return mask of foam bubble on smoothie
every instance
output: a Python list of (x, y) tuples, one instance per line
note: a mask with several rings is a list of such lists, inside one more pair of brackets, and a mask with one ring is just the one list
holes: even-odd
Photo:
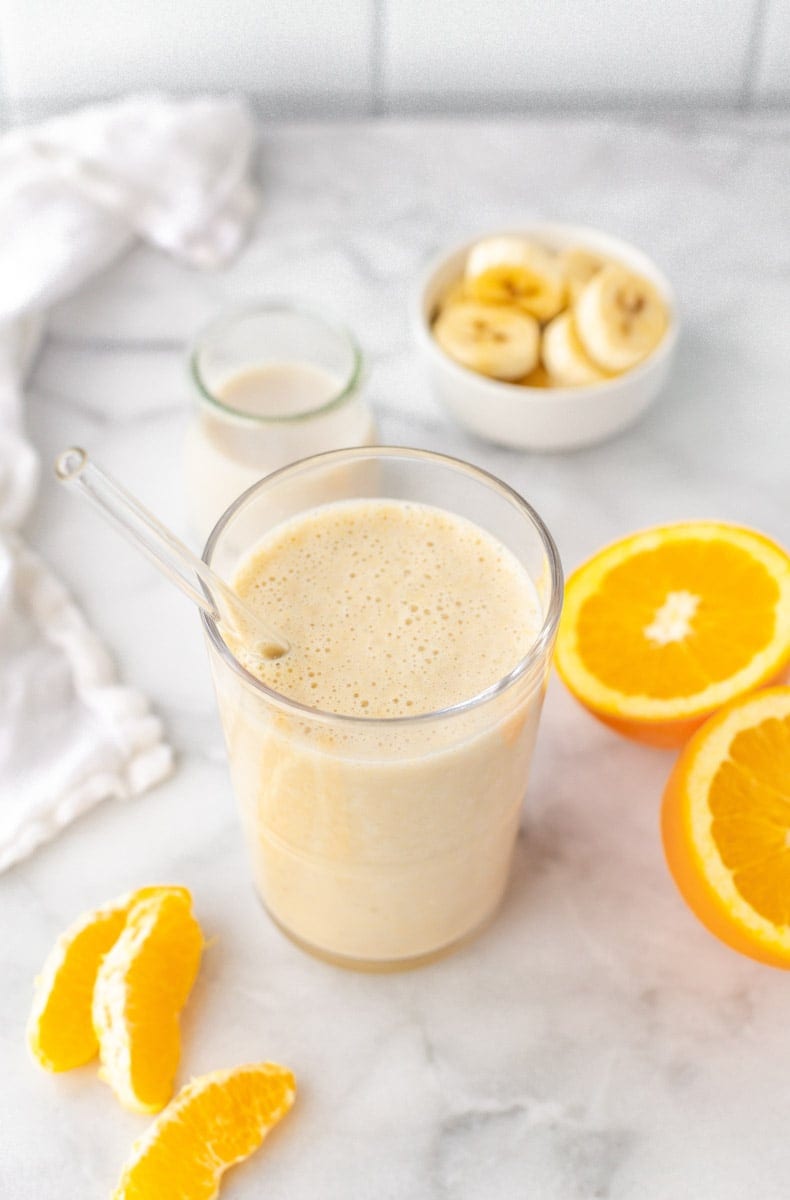
[(434, 507), (395, 501), (345, 501), (316, 508), (275, 528), (241, 564), (233, 584), (241, 596), (293, 644), (288, 656), (260, 667), (261, 680), (299, 703), (334, 713), (371, 717), (411, 716), (443, 708), (478, 695), (513, 669), (534, 641), (543, 619), (534, 584), (509, 550), (474, 523)]

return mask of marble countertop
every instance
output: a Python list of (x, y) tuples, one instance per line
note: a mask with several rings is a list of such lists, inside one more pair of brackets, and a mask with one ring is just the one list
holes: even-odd
[[(58, 931), (80, 912), (142, 881), (179, 881), (189, 886), (212, 945), (186, 1015), (181, 1077), (266, 1056), (290, 1064), (301, 1082), (298, 1107), (259, 1156), (227, 1177), (226, 1200), (272, 1199), (513, 1200), (785, 1200), (790, 1174), (788, 980), (719, 946), (685, 910), (664, 868), (657, 827), (658, 802), (673, 756), (627, 743), (595, 722), (551, 682), (511, 883), (499, 920), (476, 942), (440, 964), (396, 976), (356, 975), (313, 961), (281, 937), (262, 912), (249, 880), (198, 623), (183, 600), (101, 522), (46, 478), (28, 536), (66, 579), (119, 659), (124, 676), (150, 696), (179, 752), (178, 771), (168, 783), (134, 802), (105, 804), (0, 881), (0, 1194), (16, 1200), (108, 1196), (144, 1119), (122, 1111), (89, 1069), (54, 1078), (31, 1067), (22, 1040), (33, 978)], [(431, 447), (480, 463), (520, 490), (547, 519), (568, 569), (603, 543), (646, 523), (707, 516), (746, 522), (788, 542), (790, 501), (790, 119), (709, 117), (652, 124), (622, 120), (430, 121), (262, 127), (263, 205), (254, 239), (233, 267), (214, 275), (193, 273), (142, 248), (55, 312), (30, 393), (30, 431), (46, 462), (65, 444), (80, 443), (183, 531), (180, 454), (189, 401), (184, 369), (184, 343), (217, 309), (263, 293), (292, 294), (338, 312), (358, 334), (370, 362), (368, 386), (385, 441)], [(598, 449), (543, 457), (491, 447), (456, 428), (427, 394), (407, 329), (407, 296), (426, 257), (464, 235), (534, 217), (589, 223), (635, 241), (658, 260), (678, 289), (683, 328), (676, 370), (664, 397), (637, 427)]]

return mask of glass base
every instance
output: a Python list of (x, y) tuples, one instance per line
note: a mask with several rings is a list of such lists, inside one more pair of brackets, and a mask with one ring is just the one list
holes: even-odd
[(360, 959), (330, 952), (305, 941), (280, 922), (261, 899), (261, 904), (271, 921), (286, 938), (304, 952), (331, 965), (363, 973), (384, 974), (413, 970), (444, 959), (474, 940), (488, 928), (495, 918), (501, 903), (501, 897), (492, 910), (475, 926), (460, 937), (433, 950), (421, 954), (403, 958), (383, 960)]

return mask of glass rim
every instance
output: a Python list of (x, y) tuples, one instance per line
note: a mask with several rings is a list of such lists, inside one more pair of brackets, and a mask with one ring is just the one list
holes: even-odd
[(454, 704), (425, 713), (392, 717), (366, 716), (336, 713), (302, 704), (262, 682), (238, 661), (220, 634), (217, 624), (205, 610), (201, 610), (201, 618), (211, 643), (230, 668), (258, 693), (304, 719), (359, 728), (370, 728), (376, 725), (413, 728), (469, 712), (497, 698), (526, 676), (545, 655), (554, 638), (561, 611), (564, 591), (564, 577), (559, 553), (553, 538), (539, 514), (517, 491), (493, 474), (463, 460), (433, 451), (399, 446), (374, 446), (335, 450), (307, 457), (274, 471), (251, 486), (228, 507), (216, 523), (204, 547), (202, 558), (210, 567), (213, 552), (227, 524), (255, 494), (279, 483), (284, 476), (301, 474), (318, 464), (380, 457), (401, 458), (448, 466), (474, 477), (500, 494), (531, 523), (536, 530), (546, 555), (550, 573), (550, 586), (548, 602), (540, 630), (527, 651), (509, 672), (483, 691)]
[[(355, 393), (359, 385), (363, 368), (363, 355), (359, 344), (349, 329), (341, 323), (328, 320), (318, 312), (283, 298), (273, 297), (225, 310), (200, 330), (191, 342), (188, 352), (188, 370), (190, 378), (196, 389), (200, 401), (204, 401), (227, 417), (244, 424), (263, 426), (301, 423), (339, 407)], [(344, 341), (352, 356), (350, 371), (339, 391), (319, 405), (291, 414), (267, 416), (246, 412), (222, 401), (206, 383), (200, 368), (200, 355), (206, 341), (234, 322), (260, 314), (276, 314), (287, 314), (311, 319)]]

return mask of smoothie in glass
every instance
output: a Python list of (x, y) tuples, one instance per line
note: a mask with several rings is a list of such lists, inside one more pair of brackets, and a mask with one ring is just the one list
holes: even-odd
[[(290, 506), (271, 494), (269, 507), (279, 518), (231, 564), (234, 584), (241, 596), (290, 641), (292, 649), (285, 657), (258, 665), (254, 678), (209, 640), (235, 790), (239, 799), (258, 887), (271, 916), (291, 937), (318, 953), (355, 966), (403, 966), (450, 948), (480, 927), (494, 913), (505, 888), (538, 720), (561, 588), (554, 546), (527, 506), (500, 484), (501, 526), (511, 545), (463, 512), (472, 498), (446, 506), (425, 502), (413, 480), (387, 486), (387, 470), (473, 472), (475, 488), (491, 487), (485, 474), (430, 454), (373, 450), (324, 455), (279, 473), (292, 486), (301, 468), (312, 504), (301, 511), (292, 490)], [(316, 504), (315, 470), (327, 472), (328, 503)], [(377, 471), (378, 488), (371, 485), (370, 458), (390, 455)], [(237, 549), (259, 523), (248, 512)], [(480, 506), (489, 527), (497, 506)], [(528, 533), (533, 554), (518, 554)], [(354, 458), (338, 476), (338, 459)], [(277, 478), (260, 485), (277, 491)]]

